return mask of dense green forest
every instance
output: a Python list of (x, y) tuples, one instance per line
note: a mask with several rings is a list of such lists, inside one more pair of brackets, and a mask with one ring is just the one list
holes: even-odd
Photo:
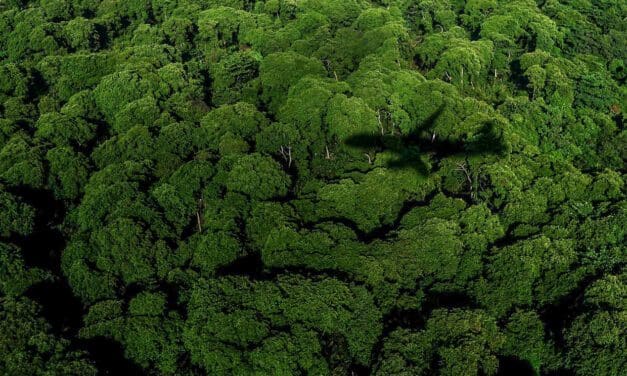
[(0, 0), (0, 375), (177, 375), (490, 376), (494, 375), (619, 376), (627, 373), (627, 134), (625, 123), (627, 104), (627, 1), (615, 0)]

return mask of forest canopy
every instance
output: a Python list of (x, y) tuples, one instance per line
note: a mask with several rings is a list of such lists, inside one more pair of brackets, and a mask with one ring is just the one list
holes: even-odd
[(0, 375), (170, 375), (455, 376), (538, 375), (620, 376), (627, 370), (627, 129), (627, 2), (615, 0), (0, 0)]

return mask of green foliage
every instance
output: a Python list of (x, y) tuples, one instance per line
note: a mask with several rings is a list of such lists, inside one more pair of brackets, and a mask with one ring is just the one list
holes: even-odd
[(79, 352), (71, 351), (69, 341), (56, 337), (47, 323), (38, 316), (39, 306), (26, 298), (15, 299), (9, 298), (1, 300), (0, 311), (0, 369), (10, 375), (45, 375), (50, 374), (97, 375), (97, 369)]
[(96, 136), (95, 131), (95, 126), (79, 117), (74, 118), (61, 113), (52, 112), (41, 115), (36, 124), (36, 136), (51, 142), (57, 146), (82, 146), (93, 140)]
[(451, 82), (461, 89), (468, 86), (474, 86), (475, 82), (485, 82), (490, 72), (493, 56), (493, 44), (490, 40), (469, 41), (464, 32), (459, 28), (455, 28), (445, 33), (440, 33), (429, 36), (417, 49), (417, 55), (422, 62), (431, 69), (428, 75), (433, 78), (437, 78)]
[(255, 19), (253, 15), (247, 12), (230, 7), (228, 6), (216, 6), (202, 12), (198, 15), (198, 37), (200, 48), (206, 48), (206, 53), (210, 55), (216, 53), (211, 49), (218, 48), (232, 47), (238, 43), (244, 43), (250, 39), (255, 30)]
[(43, 185), (45, 176), (44, 166), (42, 162), (41, 149), (33, 146), (30, 139), (24, 135), (18, 133), (5, 143), (0, 151), (0, 180), (3, 180), (11, 186), (16, 186), (23, 185), (35, 189), (39, 188)]
[(164, 308), (165, 299), (163, 295), (151, 293), (141, 293), (131, 300), (127, 310), (122, 307), (121, 301), (115, 300), (107, 300), (94, 304), (85, 318), (85, 327), (81, 329), (80, 336), (86, 339), (96, 338), (102, 336), (110, 337), (123, 344), (125, 349), (125, 356), (143, 367), (151, 367), (158, 370), (161, 374), (175, 374), (178, 354), (181, 350), (179, 343), (180, 320), (175, 313), (166, 318)]
[(48, 184), (51, 190), (57, 198), (64, 199), (75, 199), (81, 194), (84, 186), (88, 179), (88, 172), (89, 166), (87, 158), (81, 154), (75, 152), (71, 149), (67, 147), (57, 147), (48, 151), (46, 155), (46, 159), (49, 165), (49, 180)]
[(42, 270), (34, 268), (27, 269), (24, 264), (24, 260), (22, 259), (20, 250), (13, 246), (4, 243), (0, 243), (0, 295), (7, 297), (18, 297), (26, 292), (28, 288), (45, 279), (48, 275)]
[(225, 232), (211, 232), (192, 238), (188, 247), (190, 247), (191, 260), (190, 262), (191, 266), (199, 269), (201, 275), (213, 275), (219, 267), (228, 265), (242, 255), (242, 246), (234, 235), (229, 234)]
[(503, 347), (503, 354), (528, 361), (535, 371), (539, 374), (540, 370), (549, 368), (550, 362), (554, 361), (554, 349), (551, 343), (546, 343), (544, 339), (546, 335), (543, 323), (537, 313), (526, 311), (517, 311), (511, 315), (505, 328), (506, 340)]
[(113, 69), (113, 61), (114, 55), (103, 53), (81, 53), (64, 56), (49, 55), (38, 61), (37, 68), (48, 84), (52, 86), (52, 92), (61, 98), (66, 100), (70, 98), (79, 91), (83, 90), (90, 89), (99, 84), (102, 77), (112, 73)]
[(8, 238), (11, 234), (16, 234), (24, 236), (32, 232), (34, 224), (35, 211), (33, 207), (21, 201), (21, 199), (2, 189), (0, 192), (0, 211), (4, 214), (0, 218), (0, 236)]
[(282, 197), (287, 194), (290, 183), (289, 177), (284, 173), (279, 164), (270, 158), (262, 156), (258, 154), (251, 154), (237, 159), (227, 177), (226, 184), (226, 188), (234, 192), (238, 192), (246, 195), (253, 200), (265, 200)]
[(0, 0), (0, 375), (152, 374), (157, 375), (483, 375), (528, 374), (622, 375), (626, 369), (625, 270), (627, 132), (625, 128), (627, 38), (624, 1), (510, 0), (127, 0)]
[(625, 288), (625, 276), (624, 272), (620, 275), (609, 275), (605, 278), (595, 282), (585, 291), (585, 305), (591, 308), (591, 312), (580, 315), (576, 318), (567, 333), (568, 349), (568, 362), (571, 367), (580, 370), (581, 374), (587, 375), (598, 374), (619, 374), (625, 363), (623, 355), (627, 346), (624, 334), (627, 327), (626, 315), (627, 299)]
[(7, 95), (24, 96), (28, 94), (29, 90), (29, 82), (31, 78), (19, 65), (8, 63), (10, 64), (3, 64), (0, 68), (0, 93)]
[(378, 367), (376, 374), (383, 375), (389, 374), (426, 375), (436, 372), (443, 375), (477, 375), (482, 374), (495, 375), (498, 367), (498, 361), (495, 355), (504, 343), (504, 336), (499, 330), (493, 318), (481, 311), (448, 310), (435, 310), (427, 321), (425, 329), (418, 332), (413, 332), (406, 329), (397, 329), (384, 344), (383, 358)]
[(404, 202), (412, 197), (420, 197), (430, 192), (430, 182), (423, 179), (410, 170), (400, 173), (392, 174), (384, 169), (375, 169), (369, 173), (359, 182), (349, 179), (344, 179), (336, 184), (330, 184), (320, 189), (318, 195), (320, 201), (318, 210), (322, 217), (339, 215), (354, 221), (358, 228), (364, 231), (370, 231), (384, 224), (390, 224), (395, 220)]
[(322, 77), (326, 75), (323, 65), (320, 62), (292, 52), (283, 52), (269, 55), (265, 57), (260, 66), (260, 78), (263, 91), (261, 97), (273, 112), (276, 112), (285, 100), (286, 94), (290, 87), (303, 77), (310, 75), (313, 76)]
[(130, 102), (120, 109), (120, 111), (116, 113), (112, 129), (118, 133), (123, 133), (138, 125), (149, 127), (158, 119), (161, 112), (154, 98), (150, 97), (143, 97), (143, 98)]
[(423, 0), (419, 1), (411, 1), (397, 2), (408, 8), (404, 12), (404, 16), (410, 23), (411, 27), (420, 33), (432, 33), (438, 31), (446, 30), (455, 25), (456, 12), (451, 1), (442, 1)]
[(227, 55), (221, 59), (219, 63), (212, 67), (212, 101), (217, 105), (229, 104), (236, 102), (239, 98), (243, 98), (255, 101), (257, 99), (251, 96), (255, 94), (256, 84), (259, 71), (259, 66), (262, 59), (260, 55), (253, 51), (243, 51)]
[(125, 133), (111, 138), (94, 149), (92, 157), (97, 166), (104, 167), (112, 163), (121, 163), (125, 161), (135, 161), (139, 162), (151, 160), (155, 153), (155, 142), (152, 136), (152, 133), (148, 127), (138, 125), (130, 129)]
[(77, 50), (86, 49), (98, 49), (100, 45), (100, 35), (95, 25), (87, 19), (80, 17), (78, 17), (71, 20), (65, 25), (64, 30), (65, 35), (68, 42), (69, 46)]
[(328, 131), (329, 135), (341, 143), (345, 142), (350, 136), (363, 133), (376, 134), (379, 129), (376, 114), (363, 100), (354, 97), (349, 98), (342, 94), (338, 94), (332, 98), (330, 102), (326, 120), (329, 127)]
[(208, 148), (213, 151), (219, 151), (221, 154), (226, 155), (233, 151), (237, 151), (237, 148), (228, 148), (238, 141), (244, 152), (248, 151), (254, 139), (254, 136), (266, 126), (268, 122), (264, 115), (260, 112), (251, 104), (241, 102), (231, 105), (226, 105), (209, 112), (201, 121), (201, 126), (196, 135), (196, 143), (199, 148)]
[(113, 120), (119, 111), (123, 109), (126, 104), (141, 98), (148, 89), (150, 84), (142, 80), (137, 73), (129, 71), (123, 71), (104, 77), (94, 90), (94, 99), (98, 107), (108, 119)]
[[(184, 345), (192, 353), (192, 362), (203, 366), (214, 374), (226, 374), (236, 371), (251, 373), (259, 363), (268, 371), (285, 370), (292, 372), (299, 368), (309, 372), (329, 373), (329, 366), (321, 353), (323, 336), (336, 337), (346, 356), (360, 364), (366, 364), (369, 360), (369, 354), (363, 350), (373, 345), (381, 330), (381, 326), (371, 326), (372, 320), (380, 316), (364, 288), (350, 286), (333, 279), (314, 281), (299, 277), (285, 277), (278, 278), (276, 284), (268, 282), (252, 282), (239, 277), (201, 281), (191, 296), (189, 314), (183, 334)], [(260, 356), (272, 350), (280, 351), (266, 360)], [(241, 345), (254, 349), (248, 353), (241, 353)], [(283, 328), (284, 322), (291, 322), (290, 327)], [(229, 312), (223, 312), (224, 307), (229, 307)]]
[(545, 237), (539, 237), (519, 242), (511, 246), (498, 250), (488, 268), (486, 280), (480, 280), (476, 288), (479, 300), (488, 303), (490, 311), (499, 316), (504, 315), (513, 307), (528, 307), (534, 303), (541, 304), (554, 301), (568, 291), (572, 290), (581, 279), (582, 271), (575, 269), (576, 255), (573, 242), (567, 239), (551, 240)]

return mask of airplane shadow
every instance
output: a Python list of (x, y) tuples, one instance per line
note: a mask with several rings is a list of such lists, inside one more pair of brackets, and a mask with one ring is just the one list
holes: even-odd
[(439, 139), (425, 130), (430, 129), (442, 112), (442, 107), (437, 111), (418, 128), (406, 135), (377, 135), (369, 133), (362, 133), (351, 136), (345, 141), (346, 145), (368, 151), (387, 151), (393, 153), (394, 158), (386, 163), (386, 167), (399, 169), (412, 168), (421, 174), (426, 175), (430, 172), (430, 167), (420, 158), (425, 155), (429, 155), (431, 159), (438, 161), (451, 156), (459, 156), (468, 157), (480, 155), (502, 155), (507, 149), (501, 132), (493, 121), (485, 122), (479, 132), (468, 139)]

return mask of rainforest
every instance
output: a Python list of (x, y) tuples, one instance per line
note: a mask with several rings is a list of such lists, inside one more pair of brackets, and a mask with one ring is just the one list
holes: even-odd
[(624, 376), (627, 369), (627, 130), (627, 1), (615, 0), (0, 0), (0, 376), (182, 375), (289, 376)]

